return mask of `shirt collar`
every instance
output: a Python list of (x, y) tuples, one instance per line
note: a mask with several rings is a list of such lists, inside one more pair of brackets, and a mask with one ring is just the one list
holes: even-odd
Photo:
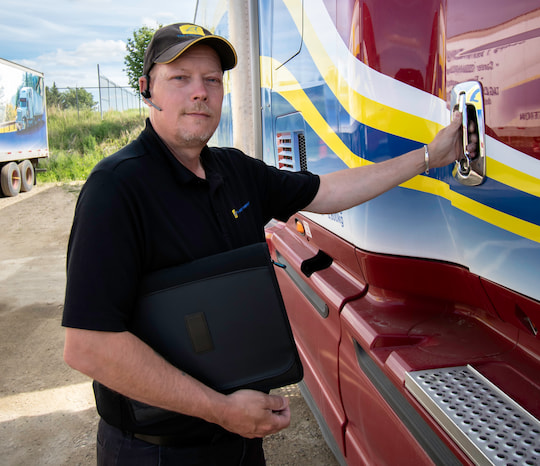
[[(165, 158), (171, 169), (175, 175), (179, 183), (185, 184), (202, 180), (180, 163), (155, 131), (149, 119), (147, 118), (145, 128), (141, 135), (142, 139), (148, 150), (152, 155)], [(223, 183), (223, 178), (221, 174), (215, 170), (215, 164), (213, 160), (214, 155), (207, 145), (201, 152), (201, 162), (205, 171), (207, 181), (214, 190)]]

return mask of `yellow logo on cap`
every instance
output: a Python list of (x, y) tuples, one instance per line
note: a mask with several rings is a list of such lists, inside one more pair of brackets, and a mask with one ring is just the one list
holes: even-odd
[(179, 28), (182, 34), (187, 35), (197, 35), (204, 36), (205, 34), (203, 30), (200, 26), (194, 25), (181, 25)]

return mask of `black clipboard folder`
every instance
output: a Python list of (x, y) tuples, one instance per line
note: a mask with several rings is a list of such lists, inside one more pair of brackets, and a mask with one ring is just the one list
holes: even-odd
[(226, 394), (244, 388), (265, 391), (300, 381), (304, 375), (267, 245), (263, 242), (197, 260), (183, 265), (154, 272), (143, 279), (140, 296), (130, 330), (175, 366), (216, 390)]

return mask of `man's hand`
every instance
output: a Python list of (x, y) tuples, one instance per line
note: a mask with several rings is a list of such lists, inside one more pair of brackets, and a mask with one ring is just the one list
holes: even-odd
[(431, 143), (428, 144), (429, 160), (429, 168), (443, 167), (463, 157), (461, 123), (461, 113), (456, 111), (453, 115), (453, 119), (451, 124), (439, 131)]
[(289, 426), (290, 422), (290, 412), (288, 399), (277, 395), (268, 395), (261, 392), (250, 390), (239, 390), (227, 396), (226, 404), (221, 412), (216, 412), (217, 418), (214, 422), (218, 423), (227, 430), (248, 438), (263, 437), (267, 435), (275, 433)]

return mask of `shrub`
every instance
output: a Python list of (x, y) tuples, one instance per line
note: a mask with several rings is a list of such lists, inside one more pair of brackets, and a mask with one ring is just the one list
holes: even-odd
[(136, 137), (144, 127), (144, 116), (139, 114), (139, 110), (132, 110), (124, 112), (107, 112), (102, 121), (100, 113), (88, 110), (84, 111), (68, 110), (63, 111), (55, 108), (50, 108), (48, 115), (49, 149), (49, 158), (40, 160), (39, 167), (48, 170), (38, 175), (38, 181), (63, 181), (82, 180), (86, 179), (94, 165), (103, 158), (115, 152)]

